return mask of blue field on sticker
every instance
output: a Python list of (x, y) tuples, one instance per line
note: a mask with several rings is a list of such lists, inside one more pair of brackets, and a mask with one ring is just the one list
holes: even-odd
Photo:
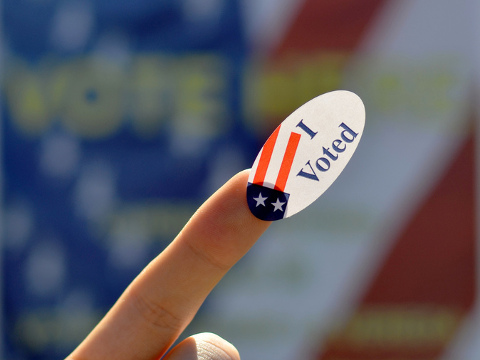
[(273, 221), (283, 219), (284, 217), (290, 194), (263, 186), (255, 184), (248, 183), (247, 188), (247, 199), (248, 205), (252, 213), (259, 219), (267, 221)]

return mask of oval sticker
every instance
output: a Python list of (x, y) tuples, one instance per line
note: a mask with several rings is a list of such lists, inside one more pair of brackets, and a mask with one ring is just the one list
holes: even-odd
[(306, 208), (325, 192), (341, 173), (357, 148), (365, 126), (365, 108), (361, 99), (353, 92), (338, 90), (321, 95), (309, 101), (297, 109), (280, 124), (267, 140), (254, 161), (247, 184), (247, 202), (252, 213), (261, 220), (272, 221), (287, 218)]

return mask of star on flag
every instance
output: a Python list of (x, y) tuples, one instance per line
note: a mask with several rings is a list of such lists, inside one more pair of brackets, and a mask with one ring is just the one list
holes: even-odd
[(274, 203), (271, 204), (274, 206), (274, 212), (278, 210), (282, 211), (283, 213), (284, 209), (283, 211), (282, 207), (285, 203), (286, 202), (281, 202), (279, 198), (276, 199), (278, 200)]
[(253, 198), (256, 202), (256, 207), (260, 206), (258, 205), (266, 206), (265, 201), (268, 197), (262, 197), (262, 193), (260, 192), (257, 198)]

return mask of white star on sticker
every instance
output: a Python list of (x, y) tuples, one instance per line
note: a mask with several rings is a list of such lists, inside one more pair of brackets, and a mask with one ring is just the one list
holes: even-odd
[(281, 212), (285, 211), (282, 209), (282, 205), (286, 204), (284, 203), (286, 202), (280, 202), (279, 198), (276, 199), (278, 200), (274, 203), (271, 204), (274, 206), (274, 212), (278, 210), (283, 211)]
[(256, 202), (256, 207), (258, 207), (260, 205), (266, 206), (265, 204), (265, 200), (269, 197), (262, 197), (261, 191), (259, 195), (257, 198), (253, 198), (257, 203)]

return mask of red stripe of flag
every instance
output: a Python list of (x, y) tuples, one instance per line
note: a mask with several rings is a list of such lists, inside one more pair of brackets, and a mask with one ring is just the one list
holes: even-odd
[(274, 188), (275, 190), (284, 191), (286, 184), (291, 168), (301, 136), (300, 134), (292, 132), (290, 136), (284, 156), (276, 182)]
[(263, 185), (266, 174), (272, 155), (281, 125), (279, 125), (274, 132), (273, 132), (264, 145), (256, 171), (252, 184)]

